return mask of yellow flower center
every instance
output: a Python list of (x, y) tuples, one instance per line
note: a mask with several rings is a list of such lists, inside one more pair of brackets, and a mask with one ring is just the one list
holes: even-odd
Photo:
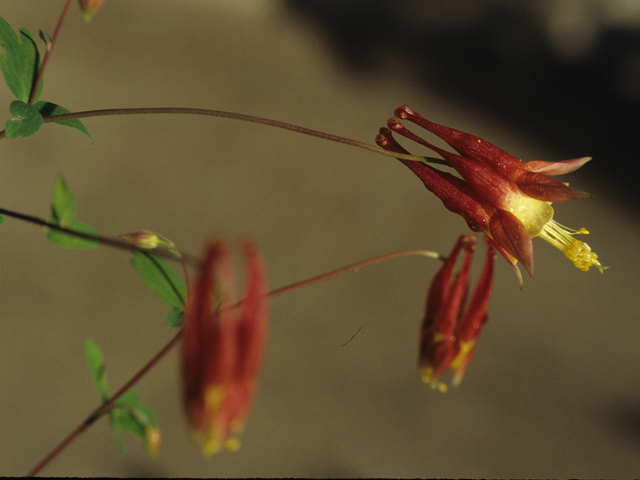
[(518, 218), (523, 224), (532, 238), (540, 234), (546, 224), (552, 220), (554, 211), (550, 203), (532, 198), (525, 194), (520, 193), (512, 195), (507, 198), (507, 204), (508, 210)]
[(588, 244), (574, 238), (574, 234), (589, 234), (586, 229), (575, 230), (562, 226), (553, 220), (554, 211), (550, 202), (541, 201), (521, 193), (507, 197), (507, 208), (512, 213), (522, 222), (531, 238), (538, 236), (562, 251), (565, 256), (572, 261), (575, 266), (583, 271), (587, 271), (592, 266), (597, 267), (602, 274), (607, 267), (602, 266), (598, 260), (597, 254), (591, 250)]
[(588, 244), (574, 238), (573, 235), (578, 234), (586, 234), (590, 233), (586, 229), (574, 230), (563, 226), (551, 219), (539, 233), (539, 237), (543, 239), (562, 251), (565, 256), (572, 261), (575, 266), (583, 271), (587, 271), (592, 266), (597, 267), (602, 274), (607, 267), (603, 267), (598, 260), (597, 254), (591, 250)]

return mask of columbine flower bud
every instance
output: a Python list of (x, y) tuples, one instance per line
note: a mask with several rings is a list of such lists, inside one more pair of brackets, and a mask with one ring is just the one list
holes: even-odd
[[(448, 387), (438, 379), (448, 370), (454, 371), (453, 385), (458, 386), (473, 357), (477, 340), (482, 327), (487, 320), (487, 313), (493, 281), (493, 269), (495, 254), (491, 242), (487, 241), (487, 255), (484, 267), (473, 295), (465, 310), (463, 308), (468, 291), (471, 261), (476, 247), (476, 235), (460, 237), (446, 261), (434, 278), (427, 297), (425, 316), (421, 325), (419, 351), (419, 368), (424, 382), (431, 386), (445, 392)], [(459, 272), (454, 276), (454, 270), (457, 258), (462, 248), (465, 252)]]
[(206, 455), (213, 454), (222, 447), (232, 450), (239, 448), (238, 437), (244, 427), (256, 389), (264, 354), (267, 330), (268, 314), (266, 273), (261, 257), (253, 243), (247, 240), (241, 245), (245, 262), (245, 282), (244, 297), (240, 305), (235, 305), (235, 278), (231, 250), (223, 239), (214, 239), (208, 246), (195, 284), (189, 294), (185, 313), (182, 358), (183, 399), (187, 416), (194, 438)]
[[(597, 256), (586, 243), (576, 239), (572, 235), (588, 233), (585, 229), (575, 230), (562, 226), (553, 219), (554, 211), (550, 203), (593, 197), (589, 194), (576, 190), (548, 176), (565, 174), (578, 169), (591, 159), (587, 157), (557, 162), (532, 161), (524, 163), (515, 157), (482, 139), (460, 131), (430, 122), (413, 111), (405, 104), (394, 111), (397, 118), (391, 118), (376, 138), (376, 143), (387, 150), (403, 153), (409, 153), (395, 141), (391, 132), (395, 132), (428, 148), (442, 156), (463, 178), (457, 177), (417, 161), (400, 160), (422, 180), (426, 187), (441, 199), (446, 208), (462, 216), (471, 230), (484, 233), (491, 238), (496, 248), (514, 268), (521, 278), (515, 262), (520, 262), (531, 277), (534, 269), (532, 238), (538, 236), (556, 247), (581, 270), (586, 271), (593, 265), (602, 272), (606, 268), (601, 265)], [(446, 141), (458, 154), (444, 150), (419, 137), (404, 127), (399, 120), (409, 120)]]
[(85, 21), (90, 21), (96, 14), (101, 7), (105, 0), (79, 0), (81, 10)]
[(160, 245), (164, 243), (158, 235), (153, 232), (144, 230), (121, 235), (118, 237), (128, 242), (137, 247), (145, 249), (154, 249)]

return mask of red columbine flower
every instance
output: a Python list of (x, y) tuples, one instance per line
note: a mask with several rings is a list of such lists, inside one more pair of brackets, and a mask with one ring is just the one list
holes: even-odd
[[(487, 320), (487, 311), (493, 283), (493, 269), (495, 254), (491, 241), (487, 240), (487, 257), (475, 290), (467, 308), (463, 309), (468, 290), (471, 260), (476, 247), (476, 235), (460, 237), (448, 258), (432, 282), (427, 299), (425, 316), (421, 327), (419, 351), (419, 366), (423, 380), (433, 388), (437, 387), (442, 391), (446, 391), (446, 385), (438, 381), (439, 377), (450, 369), (454, 371), (453, 386), (458, 385), (472, 359), (482, 326)], [(454, 269), (458, 255), (463, 248), (465, 252), (459, 273), (454, 277)]]
[[(575, 233), (587, 234), (587, 229), (573, 230), (554, 222), (551, 203), (593, 197), (587, 193), (576, 190), (547, 175), (560, 175), (576, 170), (589, 161), (589, 157), (556, 162), (533, 161), (524, 163), (515, 157), (484, 140), (469, 134), (431, 122), (414, 112), (404, 104), (393, 113), (399, 118), (391, 118), (376, 138), (376, 143), (387, 150), (402, 153), (409, 153), (394, 140), (391, 131), (396, 132), (427, 147), (440, 155), (460, 174), (460, 178), (417, 161), (400, 160), (422, 180), (426, 187), (442, 200), (446, 208), (462, 216), (471, 230), (486, 233), (493, 241), (496, 248), (518, 272), (515, 261), (520, 261), (531, 277), (534, 269), (532, 238), (538, 236), (560, 249), (579, 269), (586, 271), (592, 266), (605, 270), (587, 244), (574, 238)], [(422, 127), (444, 140), (460, 154), (455, 154), (435, 146), (406, 129), (398, 119), (408, 120)]]
[(245, 240), (242, 245), (245, 267), (245, 282), (244, 297), (241, 305), (235, 306), (235, 279), (232, 253), (226, 241), (215, 238), (208, 246), (195, 284), (189, 293), (185, 315), (182, 360), (183, 398), (188, 419), (195, 439), (200, 444), (204, 454), (216, 453), (222, 446), (232, 450), (239, 448), (238, 435), (244, 427), (255, 392), (264, 354), (268, 319), (266, 272), (260, 255), (252, 242)]

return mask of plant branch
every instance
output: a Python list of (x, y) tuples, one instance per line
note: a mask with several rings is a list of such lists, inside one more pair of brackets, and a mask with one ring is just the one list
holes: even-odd
[[(275, 127), (335, 142), (349, 145), (399, 159), (450, 166), (445, 160), (432, 157), (417, 156), (388, 151), (380, 147), (355, 140), (275, 120), (238, 113), (216, 110), (194, 108), (170, 107), (154, 107), (152, 108), (126, 108), (94, 110), (44, 117), (43, 122), (48, 123), (66, 120), (114, 115), (166, 114), (200, 115), (232, 119)], [(4, 129), (0, 134), (0, 140), (6, 136)]]
[[(150, 250), (138, 247), (126, 241), (115, 238), (99, 235), (96, 236), (66, 228), (49, 222), (41, 218), (13, 211), (0, 207), (0, 214), (59, 231), (81, 238), (89, 240), (94, 240), (103, 245), (118, 249), (130, 251), (137, 250), (148, 253)], [(188, 254), (181, 253), (183, 261), (194, 266), (199, 265), (200, 261), (198, 257)], [(167, 251), (155, 249), (153, 253), (165, 258), (174, 260), (178, 260), (174, 255)]]
[(54, 47), (59, 32), (61, 28), (69, 8), (71, 4), (72, 0), (67, 0), (60, 15), (53, 34), (51, 38), (51, 43), (46, 44), (46, 52), (39, 70), (36, 79), (32, 88), (28, 104), (31, 105), (34, 103), (36, 95), (44, 74), (45, 69)]
[[(36, 476), (55, 459), (77, 438), (88, 428), (111, 408), (116, 401), (130, 389), (152, 369), (163, 358), (179, 343), (183, 334), (182, 326), (174, 337), (149, 361), (134, 375), (106, 402), (96, 409), (75, 429), (62, 441), (41, 461), (29, 472), (26, 476)], [(387, 260), (405, 256), (422, 256), (442, 260), (446, 259), (439, 253), (427, 250), (407, 250), (386, 254), (368, 259), (319, 275), (273, 290), (266, 295), (271, 297), (313, 284), (336, 276)], [(230, 307), (230, 309), (237, 308), (244, 301), (241, 301)]]

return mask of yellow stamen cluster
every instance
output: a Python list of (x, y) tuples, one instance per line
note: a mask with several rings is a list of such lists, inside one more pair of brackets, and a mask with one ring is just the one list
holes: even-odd
[(538, 236), (557, 248), (562, 251), (565, 256), (578, 268), (583, 271), (588, 271), (589, 267), (596, 266), (602, 274), (607, 267), (602, 266), (598, 260), (597, 254), (591, 250), (588, 244), (574, 238), (573, 235), (578, 234), (586, 234), (590, 233), (586, 229), (574, 230), (563, 226), (551, 219), (540, 232)]

